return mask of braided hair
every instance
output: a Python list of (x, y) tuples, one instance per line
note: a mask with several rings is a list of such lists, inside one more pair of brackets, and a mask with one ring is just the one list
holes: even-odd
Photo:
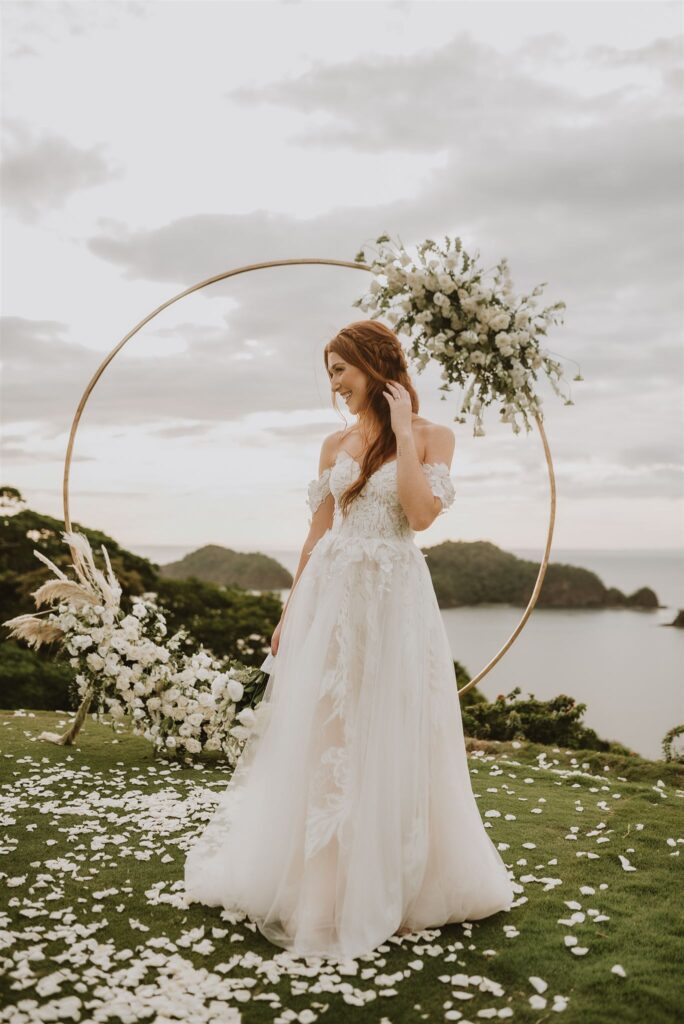
[[(403, 385), (409, 394), (413, 413), (419, 412), (419, 399), (409, 376), (407, 359), (397, 335), (388, 327), (377, 320), (362, 320), (350, 324), (343, 328), (324, 346), (323, 358), (327, 373), (329, 353), (334, 352), (366, 374), (366, 413), (379, 427), (378, 435), (364, 455), (359, 476), (354, 481), (343, 493), (339, 501), (343, 516), (347, 514), (349, 507), (364, 487), (371, 475), (387, 461), (396, 455), (396, 438), (391, 425), (390, 407), (383, 393), (389, 380), (393, 380)], [(332, 404), (339, 411), (336, 393), (333, 393)]]

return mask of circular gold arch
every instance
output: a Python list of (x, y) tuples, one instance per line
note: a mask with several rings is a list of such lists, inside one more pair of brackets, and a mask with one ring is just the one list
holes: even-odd
[[(72, 531), (69, 509), (69, 477), (75, 438), (81, 416), (90, 395), (104, 371), (125, 344), (145, 325), (165, 309), (181, 299), (214, 283), (247, 272), (280, 266), (316, 264), (350, 268), (355, 270), (372, 271), (368, 264), (328, 259), (310, 259), (277, 260), (247, 265), (208, 278), (192, 286), (160, 305), (143, 319), (113, 348), (94, 373), (81, 398), (72, 423), (66, 455), (63, 480), (63, 499), (65, 531)], [(543, 445), (550, 486), (550, 511), (545, 550), (530, 600), (517, 626), (506, 642), (484, 668), (457, 692), (460, 697), (477, 684), (505, 654), (524, 627), (537, 601), (547, 568), (555, 521), (556, 501), (556, 487), (551, 455), (541, 417), (535, 412), (535, 418)]]

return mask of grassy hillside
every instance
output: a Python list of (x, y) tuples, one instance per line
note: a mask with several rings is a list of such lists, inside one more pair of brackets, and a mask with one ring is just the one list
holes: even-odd
[(0, 712), (2, 827), (0, 858), (1, 1021), (49, 1020), (242, 1022), (397, 1022), (504, 1019), (522, 1022), (557, 1020), (575, 1024), (671, 1024), (684, 1009), (674, 964), (681, 949), (682, 926), (674, 894), (681, 891), (683, 766), (623, 756), (511, 743), (469, 742), (471, 775), (483, 818), (520, 888), (514, 908), (485, 920), (392, 939), (367, 957), (341, 964), (292, 957), (266, 942), (248, 921), (216, 908), (183, 905), (183, 854), (211, 812), (211, 800), (225, 786), (225, 770), (214, 761), (189, 770), (155, 759), (145, 741), (87, 720), (77, 748), (59, 748), (37, 740), (38, 732), (62, 728), (68, 717), (60, 712)]

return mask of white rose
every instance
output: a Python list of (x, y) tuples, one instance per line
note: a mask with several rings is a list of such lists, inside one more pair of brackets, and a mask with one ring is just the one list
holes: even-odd
[(490, 320), (490, 325), (492, 329), (497, 331), (504, 330), (509, 326), (511, 318), (507, 312), (503, 311), (498, 311)]
[(223, 674), (218, 674), (213, 680), (211, 686), (211, 693), (214, 698), (219, 698), (222, 696), (226, 683), (227, 677)]
[(232, 727), (229, 731), (230, 735), (234, 737), (239, 740), (246, 740), (249, 735), (249, 730), (244, 727), (239, 725)]
[(237, 702), (242, 698), (244, 691), (244, 687), (238, 680), (230, 679), (227, 684), (227, 690), (231, 700)]

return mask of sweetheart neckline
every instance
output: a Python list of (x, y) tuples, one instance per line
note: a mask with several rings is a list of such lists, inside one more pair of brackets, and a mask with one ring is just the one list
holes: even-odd
[[(345, 455), (358, 466), (361, 467), (361, 462), (350, 454), (346, 449), (341, 448), (335, 457), (332, 466), (334, 467), (337, 463), (341, 455)], [(397, 458), (388, 460), (384, 463), (376, 470), (371, 473), (369, 479), (370, 479), (387, 466), (394, 465), (397, 463)]]

